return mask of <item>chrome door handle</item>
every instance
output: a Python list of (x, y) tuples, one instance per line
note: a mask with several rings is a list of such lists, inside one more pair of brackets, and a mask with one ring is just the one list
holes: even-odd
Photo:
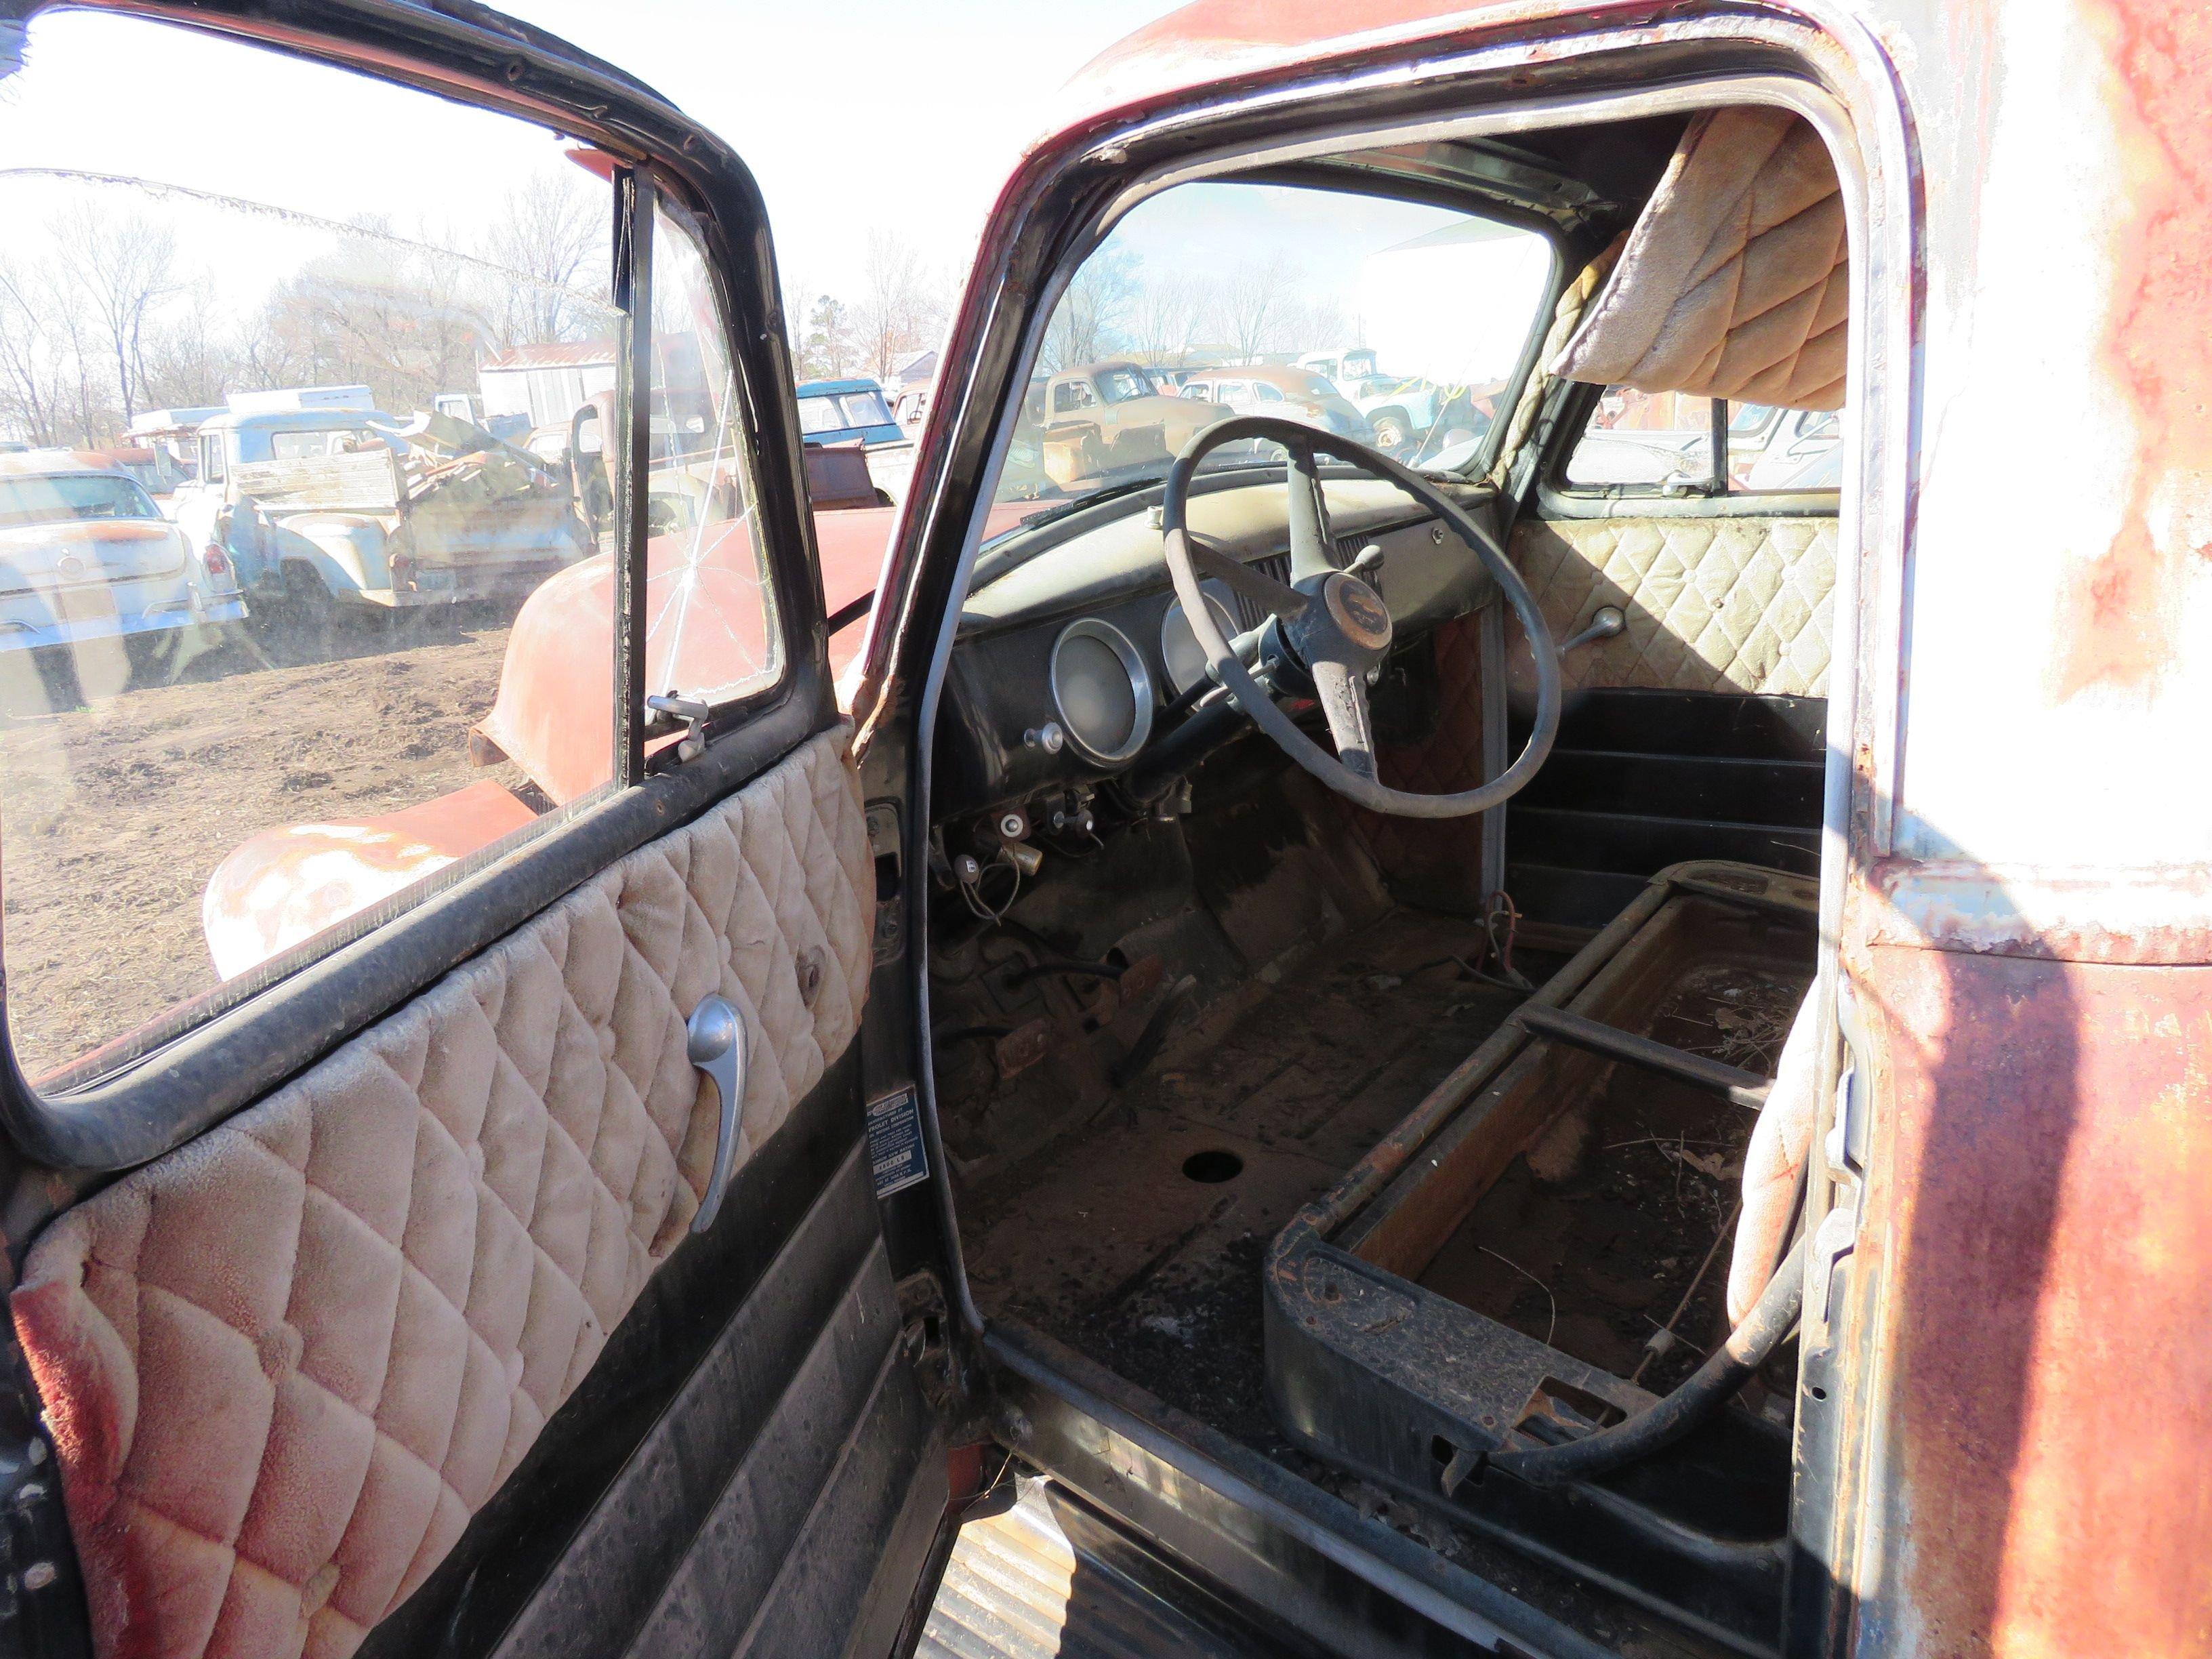
[(739, 1115), (747, 1060), (747, 1040), (744, 1022), (730, 1001), (719, 994), (709, 994), (696, 1006), (687, 1023), (687, 1054), (691, 1063), (712, 1081), (719, 1095), (719, 1127), (708, 1182), (690, 1231), (702, 1233), (712, 1225), (726, 1194), (737, 1143)]

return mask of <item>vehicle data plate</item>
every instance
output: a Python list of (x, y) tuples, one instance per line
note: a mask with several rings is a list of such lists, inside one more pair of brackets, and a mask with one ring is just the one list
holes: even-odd
[(908, 1086), (870, 1103), (866, 1109), (868, 1142), (876, 1195), (881, 1200), (925, 1179), (928, 1172), (915, 1088)]

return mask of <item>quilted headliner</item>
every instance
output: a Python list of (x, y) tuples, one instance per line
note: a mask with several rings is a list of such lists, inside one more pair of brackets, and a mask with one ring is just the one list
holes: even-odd
[(703, 995), (720, 991), (740, 1008), (752, 1042), (738, 1160), (773, 1133), (857, 1032), (870, 962), (871, 873), (859, 793), (842, 730), (823, 734), (705, 817), (623, 860), (255, 1107), (62, 1216), (34, 1245), (12, 1309), (47, 1412), (101, 1656), (345, 1656), (430, 1572), (580, 1382), (653, 1270), (683, 1238), (707, 1182), (718, 1116), (711, 1091), (687, 1062), (684, 1019)]

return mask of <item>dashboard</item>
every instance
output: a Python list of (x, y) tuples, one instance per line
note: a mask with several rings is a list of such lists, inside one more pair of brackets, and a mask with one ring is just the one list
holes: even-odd
[[(963, 608), (939, 735), (937, 815), (949, 819), (1054, 794), (1075, 800), (1130, 767), (1182, 720), (1189, 694), (1206, 678), (1205, 656), (1172, 590), (1156, 517), (1145, 500), (1124, 500), (1032, 532), (1039, 544), (1020, 546), (1020, 560), (970, 596)], [(1400, 649), (1434, 625), (1484, 604), (1496, 591), (1474, 549), (1392, 485), (1363, 477), (1328, 478), (1324, 486), (1340, 565), (1371, 543), (1383, 549), (1377, 587), (1391, 612)], [(1193, 536), (1226, 555), (1288, 580), (1286, 492), (1276, 479), (1194, 490), (1189, 507)], [(1261, 620), (1245, 599), (1210, 581), (1201, 585), (1217, 625), (1231, 636)]]

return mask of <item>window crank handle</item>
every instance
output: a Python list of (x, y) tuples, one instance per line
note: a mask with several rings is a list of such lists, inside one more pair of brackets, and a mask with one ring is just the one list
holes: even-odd
[(747, 1039), (744, 1023), (732, 1002), (719, 994), (709, 994), (696, 1006), (687, 1023), (687, 1054), (690, 1062), (713, 1083), (718, 1094), (719, 1125), (708, 1181), (690, 1231), (702, 1234), (712, 1226), (726, 1191), (736, 1147), (747, 1058)]
[(1626, 617), (1620, 608), (1608, 605), (1601, 607), (1595, 613), (1588, 625), (1559, 645), (1559, 654), (1563, 658), (1580, 647), (1620, 635), (1625, 629)]

